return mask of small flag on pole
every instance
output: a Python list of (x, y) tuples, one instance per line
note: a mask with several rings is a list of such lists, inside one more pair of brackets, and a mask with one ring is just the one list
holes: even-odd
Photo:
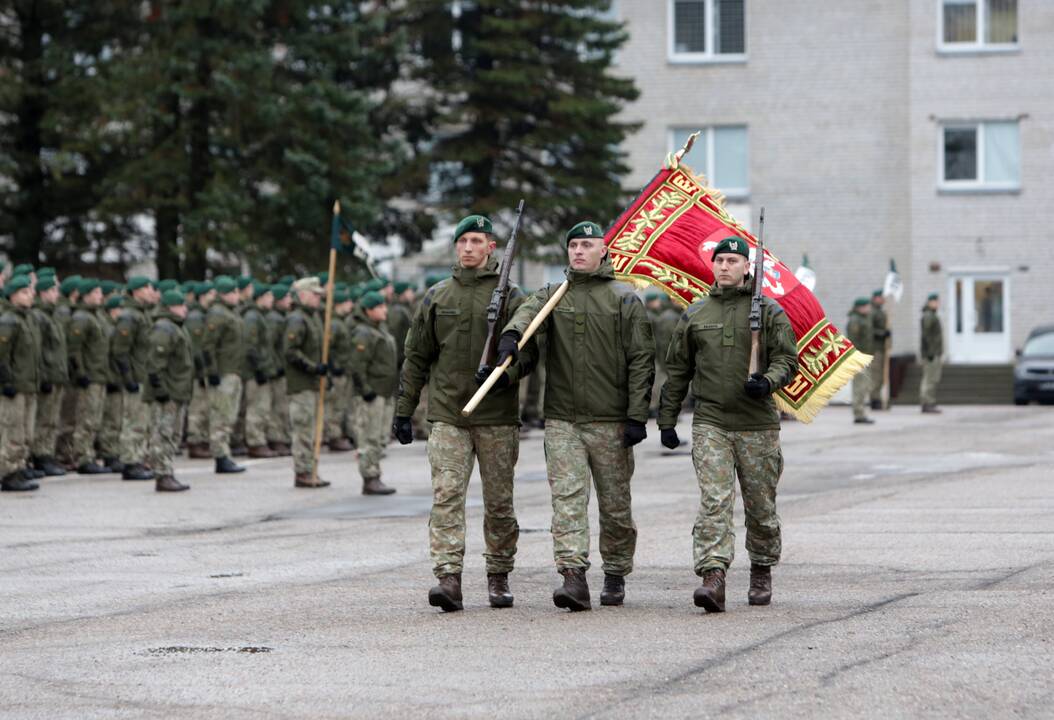
[(890, 269), (886, 277), (883, 290), (883, 295), (887, 297), (892, 297), (895, 302), (899, 302), (902, 297), (904, 288), (901, 278), (896, 269), (895, 261), (891, 258), (890, 263)]
[(377, 277), (372, 258), (364, 242), (365, 238), (355, 230), (351, 222), (342, 216), (339, 200), (334, 203), (331, 227), (331, 249), (340, 254), (350, 254), (362, 261), (370, 272), (373, 277)]
[(816, 274), (809, 264), (807, 254), (803, 254), (802, 262), (795, 272), (795, 276), (800, 283), (810, 291), (814, 291), (816, 283)]

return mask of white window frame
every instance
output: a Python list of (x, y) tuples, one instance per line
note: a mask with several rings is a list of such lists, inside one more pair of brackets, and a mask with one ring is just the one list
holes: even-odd
[(1021, 34), (1021, 2), (1018, 2), (1017, 42), (1009, 43), (986, 43), (984, 39), (987, 28), (986, 7), (989, 0), (974, 0), (976, 20), (977, 36), (973, 43), (964, 42), (948, 43), (944, 41), (944, 7), (946, 0), (936, 0), (937, 21), (936, 26), (936, 45), (938, 53), (952, 55), (957, 54), (996, 53), (1015, 52), (1020, 50)]
[[(1012, 192), (1021, 190), (1020, 170), (1017, 182), (1002, 181), (996, 182), (985, 180), (985, 162), (986, 148), (985, 127), (987, 123), (1002, 122), (1018, 122), (1019, 162), (1022, 158), (1021, 150), (1020, 123), (1016, 118), (1011, 120), (994, 119), (957, 121), (949, 120), (938, 123), (938, 189), (947, 192)], [(945, 138), (944, 134), (946, 129), (974, 129), (977, 134), (977, 178), (972, 180), (945, 180)]]
[[(675, 0), (667, 0), (667, 56), (668, 62), (676, 64), (693, 64), (710, 63), (714, 64), (729, 63), (745, 63), (748, 58), (748, 53), (714, 53), (716, 27), (714, 21), (715, 16), (714, 7), (714, 0), (698, 0), (705, 3), (704, 10), (707, 35), (705, 52), (676, 52)], [(743, 0), (744, 4), (744, 46), (748, 48), (747, 41), (747, 0)]]
[[(699, 127), (693, 127), (685, 125), (675, 125), (667, 128), (667, 140), (668, 152), (676, 152), (682, 146), (677, 143), (675, 136), (678, 131), (691, 130), (699, 130), (700, 134), (695, 143), (705, 143), (707, 168), (692, 168), (704, 175), (708, 184), (715, 189), (719, 190), (728, 200), (743, 201), (749, 200), (750, 194), (749, 182), (750, 178), (750, 138), (749, 125), (745, 124), (724, 123)], [(715, 129), (724, 128), (741, 128), (746, 129), (747, 145), (746, 154), (748, 186), (743, 188), (725, 187), (717, 186), (714, 170), (715, 162)]]

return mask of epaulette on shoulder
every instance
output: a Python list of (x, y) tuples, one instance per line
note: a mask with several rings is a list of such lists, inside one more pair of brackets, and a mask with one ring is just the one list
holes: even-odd
[(437, 293), (441, 288), (445, 288), (450, 282), (451, 278), (448, 277), (438, 282), (427, 290), (422, 300), (422, 305), (427, 308), (432, 304)]

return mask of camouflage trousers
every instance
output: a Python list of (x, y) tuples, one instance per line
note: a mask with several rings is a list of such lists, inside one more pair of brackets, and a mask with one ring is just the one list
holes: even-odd
[(347, 410), (345, 414), (344, 425), (347, 435), (354, 440), (357, 448), (358, 446), (358, 437), (360, 432), (358, 426), (359, 421), (361, 414), (361, 405), (363, 400), (354, 387), (354, 383), (348, 383), (352, 386), (348, 401)]
[(73, 443), (73, 436), (75, 429), (77, 413), (77, 404), (79, 389), (73, 385), (63, 387), (60, 409), (58, 439), (56, 445), (56, 456), (61, 462), (72, 463), (75, 458)]
[(852, 384), (852, 406), (854, 419), (866, 418), (871, 388), (871, 379), (869, 370), (865, 370), (858, 373), (853, 377)]
[(0, 479), (25, 467), (29, 460), (32, 437), (35, 427), (36, 395), (19, 393), (13, 398), (0, 395)]
[(883, 390), (885, 383), (886, 353), (884, 340), (882, 347), (875, 352), (870, 367), (871, 388), (870, 395), (871, 402), (881, 402), (883, 399)]
[(348, 385), (350, 379), (346, 376), (331, 378), (331, 385), (326, 392), (324, 412), (325, 416), (324, 425), (325, 431), (324, 438), (327, 442), (340, 439), (345, 436), (345, 425), (344, 421), (348, 410), (349, 396)]
[(76, 399), (76, 418), (73, 432), (71, 460), (76, 465), (93, 462), (96, 458), (95, 441), (102, 427), (107, 395), (103, 384), (93, 383), (86, 388), (77, 387), (75, 391)]
[(272, 408), (266, 432), (268, 441), (291, 444), (291, 435), (289, 409), (289, 399), (287, 393), (287, 384), (285, 376), (271, 381), (270, 385), (272, 390)]
[(267, 433), (273, 410), (273, 387), (271, 383), (260, 385), (253, 378), (245, 382), (245, 440), (248, 447), (258, 447), (267, 445)]
[(552, 530), (556, 568), (589, 568), (589, 544), (588, 506), (592, 482), (596, 489), (600, 528), (599, 547), (605, 574), (624, 576), (632, 572), (637, 532), (632, 516), (630, 483), (634, 468), (633, 449), (622, 447), (623, 423), (607, 422), (572, 423), (560, 420), (546, 419), (544, 447), (553, 508)]
[(51, 393), (37, 395), (37, 409), (34, 435), (31, 447), (31, 453), (33, 457), (40, 459), (56, 457), (58, 435), (60, 416), (65, 388), (61, 386), (55, 386)]
[(356, 440), (358, 451), (358, 465), (360, 474), (363, 479), (377, 478), (381, 476), (380, 462), (390, 436), (394, 410), (394, 398), (377, 397), (368, 402), (360, 398), (356, 428)]
[(153, 412), (152, 403), (145, 402), (142, 391), (134, 393), (124, 393), (122, 410), (123, 420), (120, 430), (119, 447), (119, 459), (125, 463), (133, 463), (144, 464), (149, 453), (149, 445), (151, 437), (151, 425)]
[(429, 437), (432, 425), (427, 419), (428, 388), (426, 384), (421, 390), (418, 404), (412, 416), (411, 421), (415, 434), (419, 434), (424, 437)]
[(210, 452), (214, 458), (227, 457), (231, 456), (230, 440), (241, 402), (242, 388), (242, 380), (236, 373), (222, 375), (220, 385), (208, 389), (209, 428), (210, 432), (209, 436)]
[(700, 488), (700, 506), (693, 532), (694, 570), (699, 575), (710, 569), (727, 569), (733, 560), (735, 540), (733, 516), (736, 478), (738, 474), (746, 520), (746, 547), (753, 564), (772, 566), (779, 561), (781, 553), (781, 535), (780, 522), (776, 509), (776, 488), (783, 469), (783, 460), (779, 439), (779, 430), (727, 431), (711, 425), (699, 423), (693, 425), (692, 459)]
[(124, 392), (120, 390), (112, 393), (106, 392), (104, 396), (102, 421), (96, 436), (96, 444), (99, 455), (104, 458), (120, 458), (120, 443), (123, 418)]
[(940, 382), (942, 371), (941, 358), (935, 358), (934, 360), (922, 360), (922, 376), (920, 388), (920, 402), (924, 405), (933, 405), (937, 404), (937, 389)]
[(314, 468), (314, 434), (316, 419), (318, 392), (309, 390), (289, 395), (289, 412), (292, 428), (292, 443), (291, 447), (295, 474), (312, 473)]
[(439, 421), (432, 426), (427, 445), (427, 454), (431, 469), (433, 500), (429, 523), (430, 553), (436, 578), (462, 572), (466, 533), (465, 510), (467, 489), (475, 461), (479, 461), (484, 507), (484, 532), (486, 569), (488, 573), (507, 573), (513, 569), (519, 531), (513, 505), (513, 487), (514, 473), (519, 451), (519, 433), (517, 425), (507, 425), (463, 428)]
[(149, 441), (149, 449), (146, 460), (151, 469), (159, 476), (174, 474), (173, 459), (179, 452), (181, 435), (187, 404), (173, 401), (162, 403), (151, 403), (146, 406), (151, 414), (151, 435)]
[(198, 445), (209, 444), (209, 417), (208, 390), (195, 381), (192, 392), (192, 396), (187, 413), (187, 442), (191, 445)]

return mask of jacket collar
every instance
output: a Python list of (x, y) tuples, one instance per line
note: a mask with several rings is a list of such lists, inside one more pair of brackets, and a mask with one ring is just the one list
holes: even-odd
[(493, 253), (488, 259), (484, 266), (480, 268), (465, 268), (459, 265), (452, 266), (452, 275), (460, 284), (465, 285), (475, 284), (482, 278), (497, 276), (499, 264)]
[(600, 281), (611, 281), (615, 279), (614, 271), (609, 254), (604, 257), (596, 271), (586, 272), (572, 270), (569, 265), (565, 270), (565, 276), (572, 285), (588, 283), (595, 280)]

